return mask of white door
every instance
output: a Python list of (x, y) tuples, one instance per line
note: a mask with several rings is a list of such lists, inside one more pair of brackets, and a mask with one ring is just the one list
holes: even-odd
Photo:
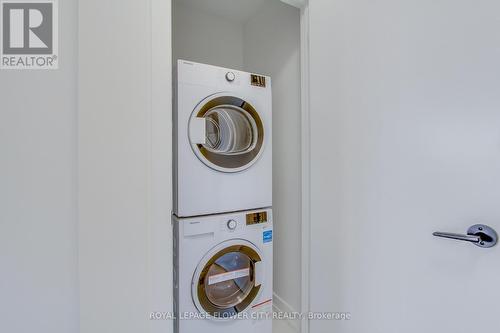
[(496, 0), (311, 0), (310, 4), (311, 56), (311, 258), (310, 300), (312, 311), (342, 311), (351, 313), (351, 321), (314, 321), (310, 323), (311, 332), (360, 333), (460, 333), (499, 330), (500, 298), (500, 246), (481, 248), (468, 242), (434, 237), (431, 233), (438, 231), (465, 233), (472, 224), (483, 223), (500, 231), (500, 2)]

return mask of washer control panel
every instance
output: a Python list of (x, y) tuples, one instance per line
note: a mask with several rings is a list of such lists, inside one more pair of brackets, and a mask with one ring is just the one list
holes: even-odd
[(250, 213), (240, 213), (228, 214), (225, 216), (220, 216), (217, 221), (213, 221), (213, 223), (202, 222), (197, 228), (208, 229), (204, 231), (214, 230), (214, 226), (222, 233), (235, 233), (246, 232), (246, 230), (252, 230), (256, 229), (267, 228), (271, 222), (271, 216), (268, 212), (268, 210), (263, 210), (259, 211), (254, 211)]

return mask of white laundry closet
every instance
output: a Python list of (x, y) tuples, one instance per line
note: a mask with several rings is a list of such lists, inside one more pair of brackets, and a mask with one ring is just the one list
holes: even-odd
[(301, 305), (301, 129), (300, 10), (277, 0), (172, 0), (172, 66), (175, 70), (178, 59), (207, 64), (271, 76), (272, 81), (273, 115), (272, 123), (273, 141), (273, 204), (274, 226), (274, 305), (282, 311), (301, 311)]

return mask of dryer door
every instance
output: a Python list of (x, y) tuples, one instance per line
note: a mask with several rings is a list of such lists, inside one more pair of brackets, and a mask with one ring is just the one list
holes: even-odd
[(238, 172), (250, 167), (258, 158), (264, 149), (264, 126), (257, 110), (249, 103), (242, 98), (227, 94), (216, 94), (209, 97), (199, 104), (192, 114), (189, 126), (189, 139), (194, 152), (203, 163), (216, 170), (224, 172)]
[(259, 251), (252, 243), (242, 240), (232, 240), (219, 245), (202, 259), (193, 277), (192, 286), (193, 299), (199, 311), (217, 319), (229, 319), (246, 310), (258, 296), (261, 288), (263, 274), (262, 267), (262, 256)]

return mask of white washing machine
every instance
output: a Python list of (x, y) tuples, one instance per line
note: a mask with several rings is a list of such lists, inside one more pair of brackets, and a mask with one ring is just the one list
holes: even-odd
[(271, 209), (260, 210), (200, 217), (184, 218), (173, 217), (174, 229), (174, 291), (175, 333), (191, 333), (195, 332), (216, 333), (272, 333), (272, 247), (273, 229)]
[(270, 77), (181, 60), (177, 64), (176, 77), (176, 89), (174, 97), (174, 214), (180, 217), (195, 216), (268, 207), (272, 207), (272, 101)]

